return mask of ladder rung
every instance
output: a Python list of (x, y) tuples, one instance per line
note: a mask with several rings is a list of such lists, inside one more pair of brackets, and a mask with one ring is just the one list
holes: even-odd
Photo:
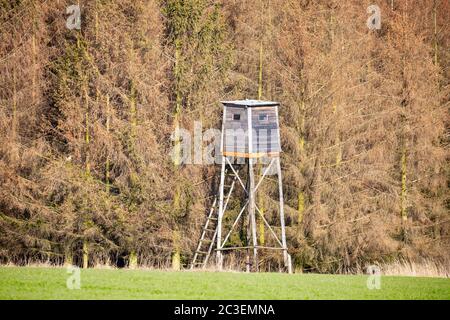
[(211, 217), (210, 216), (209, 220), (214, 220), (215, 221), (219, 219), (212, 217)]
[(208, 239), (203, 239), (202, 242), (206, 243), (210, 243), (213, 241)]

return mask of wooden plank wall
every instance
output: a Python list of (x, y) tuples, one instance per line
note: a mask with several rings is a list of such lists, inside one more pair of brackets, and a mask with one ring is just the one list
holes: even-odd
[[(253, 143), (252, 148), (254, 153), (266, 153), (281, 152), (281, 147), (279, 144), (279, 131), (277, 117), (276, 107), (263, 107), (259, 108), (252, 108)], [(247, 133), (248, 125), (247, 108), (231, 107), (226, 107), (226, 114), (224, 128), (224, 152), (248, 153), (248, 137)], [(260, 114), (267, 114), (267, 121), (260, 121), (259, 118)], [(233, 120), (233, 114), (240, 114), (240, 121)]]
[[(261, 153), (280, 152), (281, 150), (279, 143), (279, 130), (277, 122), (277, 115), (275, 107), (255, 108), (252, 111), (252, 124), (254, 132), (253, 134), (252, 149), (254, 152)], [(260, 121), (259, 116), (263, 114), (267, 115), (267, 121)]]
[[(224, 152), (229, 152), (248, 153), (248, 138), (247, 131), (248, 127), (247, 116), (247, 108), (231, 107), (226, 107), (226, 113), (224, 129), (225, 131), (224, 148)], [(240, 114), (240, 121), (233, 120), (233, 114)]]

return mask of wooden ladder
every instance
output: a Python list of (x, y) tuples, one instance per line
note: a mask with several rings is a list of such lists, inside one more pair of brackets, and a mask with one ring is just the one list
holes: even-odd
[(217, 210), (218, 212), (217, 203), (217, 196), (215, 196), (213, 203), (204, 226), (202, 232), (201, 236), (196, 249), (191, 265), (191, 269), (198, 268), (205, 268), (212, 251), (217, 235)]
[[(218, 211), (219, 211), (218, 204), (218, 200), (219, 196), (220, 195), (216, 194), (211, 207), (204, 226), (193, 258), (189, 269), (200, 268), (205, 269), (212, 252), (217, 239), (217, 233)], [(237, 180), (237, 176), (233, 172), (229, 172), (229, 170), (225, 170), (225, 178), (229, 177), (233, 177), (230, 185), (225, 184), (224, 186), (224, 194), (227, 194), (226, 200), (224, 206), (226, 208), (231, 194), (234, 188), (235, 184)], [(225, 192), (226, 188), (228, 192)], [(235, 172), (238, 173), (239, 171)]]

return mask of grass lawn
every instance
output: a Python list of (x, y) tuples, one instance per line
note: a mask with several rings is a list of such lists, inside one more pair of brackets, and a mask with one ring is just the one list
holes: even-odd
[(69, 275), (65, 268), (0, 267), (0, 299), (445, 299), (450, 300), (450, 279), (388, 276), (381, 277), (381, 289), (368, 290), (366, 283), (368, 276), (358, 275), (335, 275), (262, 273), (258, 274), (203, 272), (174, 272), (118, 269), (120, 270), (94, 269), (81, 270), (81, 289), (67, 289), (66, 282)]

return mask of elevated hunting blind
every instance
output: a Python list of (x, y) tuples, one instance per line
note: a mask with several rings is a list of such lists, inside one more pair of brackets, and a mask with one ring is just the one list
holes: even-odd
[[(191, 269), (200, 267), (205, 268), (208, 263), (210, 256), (216, 254), (216, 265), (219, 270), (223, 268), (225, 252), (236, 251), (239, 258), (244, 251), (246, 258), (245, 264), (247, 272), (259, 270), (258, 250), (279, 250), (282, 254), (284, 268), (291, 274), (291, 258), (287, 251), (284, 212), (282, 181), (280, 159), (281, 146), (280, 141), (278, 111), (279, 103), (270, 101), (248, 100), (239, 100), (235, 101), (223, 101), (223, 115), (221, 141), (221, 169), (219, 189), (215, 197), (208, 215), (199, 241), (191, 263)], [(277, 233), (265, 217), (265, 213), (257, 206), (256, 195), (257, 191), (265, 177), (276, 173), (277, 177), (279, 201), (278, 209), (279, 219), (276, 227)], [(256, 229), (256, 214), (258, 214), (258, 220), (266, 226), (272, 239), (272, 244), (258, 243), (258, 232), (265, 232), (265, 228)], [(239, 210), (227, 210), (231, 197), (242, 197), (231, 202), (240, 204)], [(236, 234), (240, 225), (241, 230), (238, 237), (231, 237), (232, 233)], [(236, 192), (236, 186), (240, 186), (243, 192)], [(259, 161), (259, 170), (255, 170), (255, 166)], [(255, 176), (258, 181), (255, 185)], [(235, 239), (232, 244), (231, 238)]]
[(278, 156), (281, 151), (280, 143), (278, 117), (278, 109), (279, 103), (269, 101), (247, 100), (242, 100), (238, 101), (223, 101), (224, 108), (223, 115), (223, 123), (221, 151), (224, 156), (233, 156), (245, 158), (257, 158), (267, 156), (271, 157)]

